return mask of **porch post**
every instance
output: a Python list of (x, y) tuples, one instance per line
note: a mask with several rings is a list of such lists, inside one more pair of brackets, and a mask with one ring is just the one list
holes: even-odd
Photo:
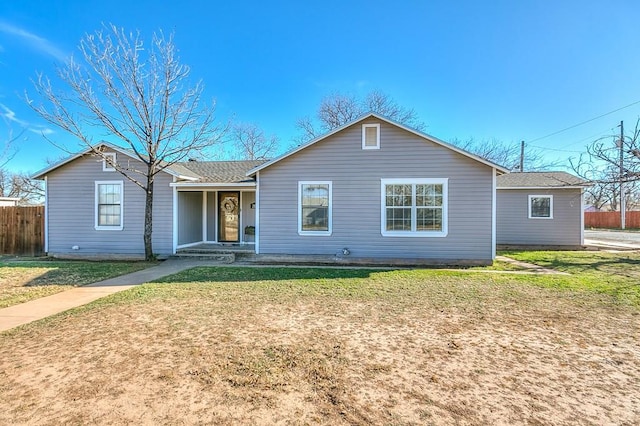
[(207, 199), (208, 193), (205, 189), (202, 192), (202, 242), (206, 244), (208, 232), (207, 231), (208, 220), (207, 219)]
[[(172, 253), (176, 254), (177, 250), (178, 236), (178, 192), (175, 186), (171, 189), (173, 190), (172, 221)], [(175, 184), (176, 178), (174, 175), (173, 180)]]
[(259, 170), (256, 174), (256, 193), (255, 224), (254, 247), (256, 255), (260, 253), (259, 241), (260, 229), (260, 180), (259, 176), (260, 174)]

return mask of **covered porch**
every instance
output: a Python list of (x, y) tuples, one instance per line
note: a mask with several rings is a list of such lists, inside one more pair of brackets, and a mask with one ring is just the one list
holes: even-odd
[(254, 252), (255, 243), (256, 209), (256, 194), (255, 183), (245, 183), (227, 186), (200, 186), (173, 184), (174, 190), (174, 254), (187, 248), (220, 249), (228, 249), (237, 248), (246, 251)]

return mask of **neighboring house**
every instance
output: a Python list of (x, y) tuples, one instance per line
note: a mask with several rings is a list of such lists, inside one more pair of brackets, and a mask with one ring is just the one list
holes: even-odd
[(566, 172), (516, 172), (499, 176), (497, 180), (498, 199), (497, 214), (497, 244), (502, 245), (531, 246), (554, 246), (577, 247), (584, 244), (584, 192), (587, 182)]
[[(399, 259), (430, 263), (490, 263), (495, 256), (496, 238), (496, 176), (506, 172), (504, 168), (446, 143), (375, 114), (371, 113), (271, 161), (184, 162), (172, 166), (157, 176), (155, 184), (153, 248), (159, 255), (170, 255), (181, 249), (207, 243), (253, 245), (257, 254), (344, 256), (362, 260), (389, 261)], [(34, 178), (46, 180), (46, 251), (52, 255), (142, 255), (144, 251), (142, 239), (144, 204), (144, 192), (87, 150), (37, 173)], [(129, 152), (109, 144), (102, 145), (122, 167), (133, 170), (140, 164)]]
[(0, 207), (11, 206), (17, 206), (20, 199), (21, 198), (7, 197), (0, 197)]

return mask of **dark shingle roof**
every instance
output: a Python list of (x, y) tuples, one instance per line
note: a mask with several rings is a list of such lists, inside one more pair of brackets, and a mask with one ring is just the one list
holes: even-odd
[(517, 172), (504, 174), (497, 177), (497, 188), (524, 188), (528, 187), (535, 188), (554, 188), (584, 186), (588, 186), (588, 182), (580, 178), (568, 173), (559, 171), (553, 172)]
[(177, 165), (181, 169), (186, 169), (190, 175), (197, 177), (199, 182), (208, 183), (233, 183), (250, 182), (255, 180), (245, 175), (248, 171), (266, 162), (268, 160), (245, 160), (243, 161), (191, 161), (178, 163), (170, 168), (175, 170)]

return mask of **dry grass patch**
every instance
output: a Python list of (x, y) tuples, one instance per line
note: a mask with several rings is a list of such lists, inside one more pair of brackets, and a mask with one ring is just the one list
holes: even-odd
[(564, 280), (569, 278), (424, 271), (386, 271), (278, 268), (199, 268), (168, 278), (168, 282), (141, 286), (68, 313), (0, 335), (0, 423), (47, 424), (394, 424), (637, 424), (640, 420), (640, 316), (637, 307), (623, 303), (610, 295), (545, 288), (542, 280)]
[(39, 261), (26, 261), (4, 260), (0, 259), (0, 308), (6, 307), (60, 292), (76, 286), (84, 285), (143, 269), (153, 265), (153, 263), (141, 262), (100, 262), (43, 260)]

